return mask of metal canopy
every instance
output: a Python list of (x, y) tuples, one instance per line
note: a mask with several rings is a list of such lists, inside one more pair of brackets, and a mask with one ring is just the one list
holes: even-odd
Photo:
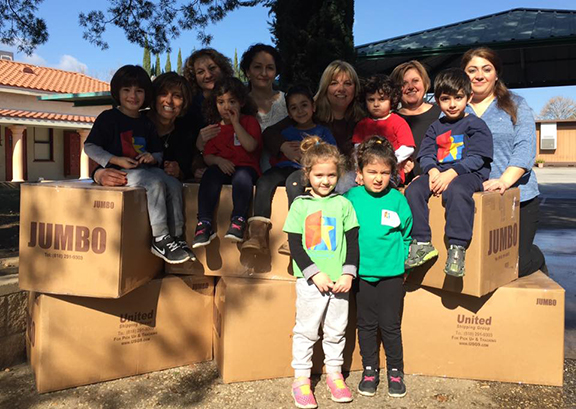
[(37, 100), (46, 101), (72, 102), (74, 107), (93, 106), (114, 105), (115, 103), (109, 91), (102, 91), (98, 92), (80, 93), (58, 94), (52, 94), (44, 96), (39, 96)]
[(357, 58), (356, 67), (361, 75), (365, 76), (377, 73), (389, 74), (398, 64), (415, 59), (420, 61), (428, 68), (430, 76), (434, 78), (437, 72), (449, 67), (459, 66), (460, 59), (464, 52), (471, 48), (486, 46), (498, 51), (504, 66), (504, 80), (509, 88), (522, 88), (571, 85), (576, 85), (576, 10), (558, 10), (521, 8), (507, 11), (373, 43), (357, 46)]

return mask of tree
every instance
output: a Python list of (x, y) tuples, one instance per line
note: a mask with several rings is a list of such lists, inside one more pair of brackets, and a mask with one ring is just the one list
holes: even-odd
[(156, 55), (155, 68), (154, 75), (157, 77), (162, 74), (161, 69), (160, 62), (160, 58), (159, 54)]
[(0, 2), (0, 42), (12, 46), (16, 45), (18, 52), (23, 52), (30, 56), (38, 45), (45, 44), (49, 37), (48, 29), (44, 20), (35, 15), (42, 0), (5, 0)]
[(177, 73), (180, 75), (184, 74), (183, 73), (182, 62), (182, 58), (181, 49), (179, 48), (177, 60)]
[(144, 47), (143, 62), (143, 68), (144, 68), (150, 77), (152, 75), (151, 64), (151, 60), (150, 51), (147, 46)]
[(337, 58), (353, 63), (355, 58), (355, 52), (353, 40), (354, 0), (276, 0), (270, 3), (271, 12), (274, 16), (271, 25), (271, 31), (275, 39), (275, 43), (283, 59), (286, 63), (280, 81), (283, 87), (296, 83), (306, 83), (314, 88), (319, 82), (320, 76), (328, 64)]
[(165, 66), (164, 72), (171, 72), (172, 70), (170, 56), (169, 52), (167, 55)]
[(233, 64), (234, 76), (244, 82), (247, 82), (247, 79), (242, 70), (239, 66), (237, 51), (236, 47), (235, 50)]
[(540, 119), (576, 119), (576, 101), (570, 98), (561, 96), (557, 96), (550, 99), (545, 105), (539, 115)]

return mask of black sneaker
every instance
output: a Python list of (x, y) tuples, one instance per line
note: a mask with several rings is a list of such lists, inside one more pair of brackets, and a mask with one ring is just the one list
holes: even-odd
[(182, 248), (180, 246), (177, 240), (175, 240), (171, 235), (165, 235), (159, 242), (154, 238), (151, 248), (151, 252), (155, 255), (163, 259), (168, 263), (173, 264), (178, 264), (186, 262), (190, 259), (190, 255)]
[(244, 235), (246, 226), (246, 222), (244, 218), (240, 217), (234, 217), (231, 221), (230, 226), (227, 232), (224, 237), (233, 241), (240, 242), (244, 241)]
[(196, 248), (206, 246), (216, 237), (216, 233), (213, 231), (211, 223), (207, 221), (199, 221), (196, 228), (192, 248)]
[(182, 238), (184, 237), (176, 237), (175, 239), (182, 249), (184, 249), (190, 257), (190, 261), (195, 261), (196, 259), (196, 257), (192, 250), (188, 245), (187, 242)]
[(392, 397), (404, 397), (406, 394), (406, 387), (403, 380), (404, 374), (400, 371), (396, 369), (388, 370), (388, 395)]
[(379, 374), (378, 370), (375, 370), (370, 367), (366, 367), (363, 372), (362, 376), (362, 380), (360, 382), (358, 386), (358, 391), (361, 395), (368, 396), (374, 396), (376, 392), (379, 381)]

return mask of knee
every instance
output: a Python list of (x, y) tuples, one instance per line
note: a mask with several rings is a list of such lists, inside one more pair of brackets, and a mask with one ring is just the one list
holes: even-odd
[(405, 196), (408, 201), (412, 201), (426, 197), (426, 192), (430, 192), (429, 191), (428, 181), (421, 177), (410, 183), (410, 184), (405, 190)]
[(463, 183), (458, 180), (456, 177), (449, 185), (447, 189), (442, 194), (444, 200), (450, 200), (456, 198), (465, 198), (463, 199), (470, 198), (471, 200), (472, 195), (469, 191), (468, 187)]
[(232, 179), (234, 179), (232, 181), (233, 185), (252, 186), (254, 185), (254, 182), (252, 176), (249, 171), (248, 171), (244, 169), (240, 169), (235, 172), (235, 173)]

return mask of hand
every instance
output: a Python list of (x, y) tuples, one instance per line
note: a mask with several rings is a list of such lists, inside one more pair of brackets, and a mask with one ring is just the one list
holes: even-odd
[(233, 108), (232, 108), (228, 110), (231, 123), (232, 123), (232, 125), (240, 124), (240, 113), (239, 109)]
[(313, 282), (321, 293), (326, 293), (328, 292), (333, 288), (334, 284), (327, 274), (322, 272), (320, 272), (316, 274), (311, 278)]
[(157, 164), (157, 160), (153, 157), (151, 153), (147, 152), (145, 152), (135, 157), (139, 164), (148, 164), (152, 165)]
[(489, 179), (483, 183), (483, 187), (485, 191), (496, 191), (501, 193), (502, 195), (507, 189), (507, 187), (504, 182), (503, 182), (499, 179)]
[(286, 141), (281, 145), (280, 149), (283, 154), (290, 160), (295, 162), (299, 162), (301, 158), (302, 153), (300, 149), (300, 143), (297, 141)]
[(181, 170), (177, 161), (164, 161), (164, 169), (165, 173), (176, 178), (179, 178), (181, 174)]
[(213, 124), (205, 127), (200, 130), (199, 135), (197, 142), (197, 147), (201, 152), (204, 148), (206, 143), (211, 139), (212, 139), (218, 135), (220, 131), (220, 126), (217, 124)]
[(350, 291), (353, 279), (353, 276), (349, 274), (343, 274), (336, 282), (333, 287), (332, 290), (333, 293), (345, 293)]
[(139, 163), (138, 162), (138, 161), (131, 158), (125, 157), (119, 157), (115, 156), (110, 159), (110, 163), (111, 163), (120, 167), (120, 168), (127, 169), (132, 169), (137, 167)]
[(201, 179), (203, 175), (206, 170), (206, 168), (204, 167), (202, 168), (196, 169), (194, 173), (194, 179), (200, 180)]
[(439, 169), (433, 168), (428, 171), (429, 179), (429, 188), (431, 192), (433, 192), (434, 187), (436, 179), (437, 179), (440, 173)]
[(127, 183), (126, 172), (121, 171), (113, 168), (99, 168), (94, 174), (94, 181), (99, 184), (103, 186), (113, 187), (114, 186), (125, 186)]
[(415, 166), (415, 164), (412, 158), (409, 158), (399, 164), (399, 166), (404, 172), (406, 174), (410, 173), (414, 168)]
[(449, 169), (440, 173), (435, 179), (432, 190), (433, 190), (434, 194), (439, 195), (445, 191), (448, 187), (452, 180), (459, 175), (453, 169)]
[(222, 171), (223, 172), (228, 175), (232, 175), (235, 171), (235, 167), (233, 163), (231, 161), (221, 158), (218, 159), (217, 165)]

